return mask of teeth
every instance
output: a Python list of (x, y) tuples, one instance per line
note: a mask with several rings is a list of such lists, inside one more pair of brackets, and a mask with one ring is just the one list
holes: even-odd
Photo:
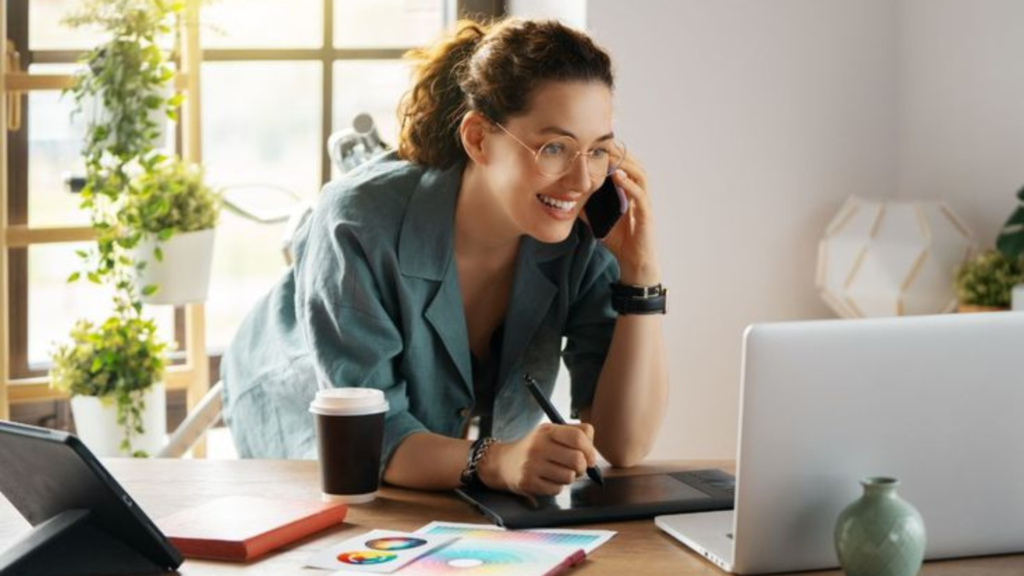
[(547, 205), (563, 211), (571, 211), (576, 205), (578, 201), (563, 201), (542, 195), (538, 195), (538, 198)]

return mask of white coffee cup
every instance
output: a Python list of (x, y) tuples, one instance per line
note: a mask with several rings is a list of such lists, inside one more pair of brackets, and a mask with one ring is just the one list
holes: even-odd
[(309, 409), (314, 416), (318, 443), (318, 458), (321, 474), (322, 498), (326, 501), (339, 501), (352, 504), (369, 502), (375, 498), (378, 490), (385, 415), (389, 406), (382, 391), (376, 388), (329, 388), (319, 390)]

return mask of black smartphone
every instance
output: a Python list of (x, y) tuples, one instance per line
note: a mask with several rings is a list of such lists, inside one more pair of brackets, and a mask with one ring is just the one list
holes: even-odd
[(600, 188), (593, 193), (584, 206), (584, 210), (595, 237), (599, 239), (605, 238), (625, 211), (626, 204), (624, 198), (618, 190), (611, 176), (608, 176), (602, 184)]

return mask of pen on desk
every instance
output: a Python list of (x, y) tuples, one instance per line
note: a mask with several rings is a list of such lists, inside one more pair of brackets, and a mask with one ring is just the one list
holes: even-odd
[[(527, 388), (553, 424), (565, 425), (566, 421), (564, 420), (550, 401), (539, 388), (537, 382), (528, 374), (524, 374), (523, 378)], [(603, 477), (599, 468), (595, 465), (587, 468), (586, 473), (594, 482), (602, 486), (604, 485)]]

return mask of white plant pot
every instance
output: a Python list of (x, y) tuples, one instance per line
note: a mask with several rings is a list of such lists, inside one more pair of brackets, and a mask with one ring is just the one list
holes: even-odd
[(1024, 311), (1024, 282), (1015, 286), (1012, 291), (1012, 310), (1017, 311)]
[[(136, 260), (144, 260), (148, 263), (136, 278), (140, 289), (148, 285), (158, 285), (159, 289), (153, 294), (142, 298), (146, 304), (161, 304), (178, 305), (204, 302), (207, 298), (210, 274), (212, 263), (215, 228), (192, 232), (176, 234), (166, 242), (158, 242), (152, 237), (140, 242), (135, 254)], [(163, 261), (158, 261), (154, 255), (154, 249), (159, 245), (163, 253)]]
[[(73, 396), (70, 401), (75, 424), (76, 434), (94, 454), (100, 457), (124, 457), (129, 455), (121, 451), (120, 445), (125, 436), (124, 428), (117, 423), (117, 406), (114, 398), (106, 399), (90, 396)], [(166, 441), (166, 393), (163, 383), (157, 383), (142, 395), (145, 406), (142, 415), (144, 434), (135, 436), (131, 442), (132, 451), (142, 450), (153, 456), (162, 448)]]

